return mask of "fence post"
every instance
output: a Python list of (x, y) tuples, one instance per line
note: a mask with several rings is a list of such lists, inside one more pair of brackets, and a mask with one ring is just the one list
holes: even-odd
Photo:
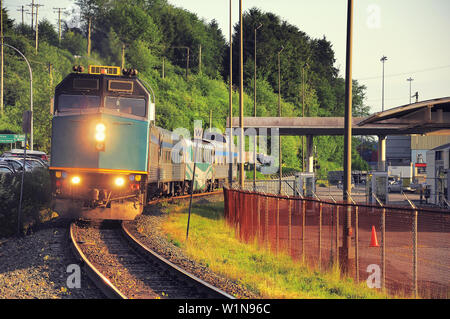
[(306, 215), (306, 202), (304, 198), (302, 201), (302, 262), (305, 263), (305, 235), (306, 221), (305, 223)]
[(339, 221), (339, 205), (336, 205), (336, 264), (339, 269), (340, 267), (339, 250), (339, 244), (340, 246), (339, 239), (339, 226), (340, 228)]
[(356, 281), (359, 282), (359, 237), (359, 221), (358, 219), (359, 215), (358, 210), (358, 206), (355, 206), (355, 263)]
[(418, 230), (417, 226), (418, 220), (418, 212), (417, 208), (409, 199), (406, 195), (406, 194), (402, 192), (402, 194), (414, 210), (412, 230), (412, 238), (413, 244), (412, 242), (413, 254), (413, 265), (412, 269), (413, 275), (413, 292), (414, 298), (417, 298), (418, 294), (417, 277), (417, 234)]
[(288, 238), (288, 250), (290, 255), (292, 255), (291, 247), (292, 247), (291, 243), (292, 237), (292, 232), (291, 228), (292, 222), (292, 213), (291, 200), (288, 200)]
[(382, 260), (381, 258), (382, 268), (382, 290), (384, 291), (386, 287), (385, 286), (386, 281), (385, 252), (386, 252), (385, 247), (386, 243), (385, 242), (385, 222), (386, 214), (386, 210), (383, 206), (382, 213), (382, 234), (381, 238), (382, 242), (381, 250)]
[(279, 249), (279, 214), (280, 198), (277, 198), (277, 206), (276, 223), (276, 252), (278, 255)]
[(255, 194), (254, 193), (250, 195), (251, 197), (250, 202), (251, 208), (250, 212), (251, 216), (251, 229), (250, 231), (252, 239), (254, 235), (255, 236), (254, 221), (254, 209), (255, 211), (254, 198)]
[(269, 198), (270, 197), (266, 196), (266, 204), (265, 221), (265, 242), (267, 250), (269, 247), (269, 232), (268, 228), (269, 220), (268, 222), (269, 216), (268, 218), (269, 202)]
[(321, 251), (322, 245), (322, 206), (323, 208), (322, 203), (323, 202), (319, 202), (319, 243), (318, 241), (319, 249), (319, 271), (321, 268), (322, 258), (322, 249)]
[(257, 224), (258, 222), (257, 229), (258, 243), (262, 242), (261, 241), (261, 227), (260, 222), (261, 224), (260, 211), (260, 196), (261, 195), (257, 194)]
[(418, 294), (417, 277), (417, 227), (418, 211), (414, 210), (413, 232), (413, 286), (414, 298), (417, 298)]

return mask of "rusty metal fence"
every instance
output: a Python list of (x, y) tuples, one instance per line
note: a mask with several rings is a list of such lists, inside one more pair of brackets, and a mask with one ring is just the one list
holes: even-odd
[(241, 240), (248, 242), (256, 240), (260, 246), (276, 252), (285, 252), (306, 265), (324, 270), (330, 269), (334, 266), (343, 266), (339, 256), (343, 241), (343, 232), (344, 214), (351, 210), (352, 237), (351, 244), (354, 265), (353, 274), (356, 281), (365, 281), (373, 287), (384, 289), (390, 294), (401, 297), (450, 298), (450, 212), (394, 207), (326, 201), (309, 198), (282, 196), (242, 190), (234, 188), (224, 189), (225, 203), (225, 216), (228, 223), (235, 227)]

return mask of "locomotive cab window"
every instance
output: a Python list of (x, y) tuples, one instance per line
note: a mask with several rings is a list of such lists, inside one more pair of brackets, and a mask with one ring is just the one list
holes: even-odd
[(131, 114), (136, 116), (145, 117), (146, 115), (146, 103), (145, 99), (141, 98), (115, 97), (117, 96), (106, 96), (105, 99), (105, 108), (115, 110), (120, 113)]
[(100, 107), (100, 97), (93, 95), (73, 95), (63, 94), (58, 96), (58, 111), (69, 111), (74, 109), (89, 108), (96, 108)]

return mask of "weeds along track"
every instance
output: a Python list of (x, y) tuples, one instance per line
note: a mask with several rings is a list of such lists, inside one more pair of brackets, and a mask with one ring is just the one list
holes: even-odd
[[(139, 242), (126, 228), (120, 221), (83, 221), (79, 220), (70, 225), (70, 236), (75, 254), (83, 262), (86, 272), (107, 297), (125, 299), (129, 298), (136, 299), (146, 298), (177, 299), (202, 299), (209, 298), (220, 299), (233, 297), (190, 274), (165, 259)], [(150, 202), (151, 205), (161, 201)]]

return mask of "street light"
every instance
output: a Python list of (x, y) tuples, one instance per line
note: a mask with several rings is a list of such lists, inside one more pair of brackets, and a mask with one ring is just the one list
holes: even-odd
[(406, 80), (410, 82), (409, 87), (410, 87), (409, 94), (409, 104), (411, 104), (411, 97), (412, 99), (411, 90), (411, 86), (412, 82), (414, 79), (410, 77), (411, 78), (409, 78)]
[[(32, 74), (32, 70), (30, 65), (26, 57), (16, 48), (12, 46), (5, 43), (0, 43), (0, 46), (6, 46), (15, 50), (18, 54), (22, 56), (27, 64), (29, 70), (30, 84), (30, 101), (31, 119), (31, 123), (30, 138), (31, 150), (33, 150), (33, 90), (32, 81), (33, 83)], [(25, 147), (26, 149), (26, 144)]]
[(384, 56), (379, 60), (383, 63), (383, 67), (382, 84), (382, 111), (384, 111), (384, 64), (387, 59), (387, 58), (388, 57)]
[(229, 142), (228, 140), (229, 146), (229, 168), (228, 173), (229, 187), (232, 188), (233, 176), (233, 166), (234, 154), (232, 154), (233, 149), (231, 144), (235, 141), (233, 139), (232, 126), (233, 109), (232, 102), (232, 45), (232, 0), (230, 0), (229, 7), (230, 10), (229, 15), (229, 38), (230, 36), (229, 43), (229, 59), (230, 57), (229, 64)]
[[(256, 38), (257, 30), (262, 27), (262, 26), (261, 22), (258, 27), (254, 29), (254, 117), (256, 117), (256, 80), (257, 82), (256, 76), (256, 72), (257, 64), (256, 59), (257, 61), (256, 42), (257, 42)], [(254, 170), (253, 183), (254, 191), (256, 191), (256, 137), (255, 135), (254, 144)]]
[[(278, 64), (278, 115), (280, 118), (282, 114), (281, 111), (281, 80), (280, 59), (280, 55), (283, 50), (284, 50), (284, 46), (281, 46), (281, 47), (277, 54)], [(282, 160), (281, 139), (281, 135), (279, 135), (279, 192), (281, 195), (282, 179)]]

